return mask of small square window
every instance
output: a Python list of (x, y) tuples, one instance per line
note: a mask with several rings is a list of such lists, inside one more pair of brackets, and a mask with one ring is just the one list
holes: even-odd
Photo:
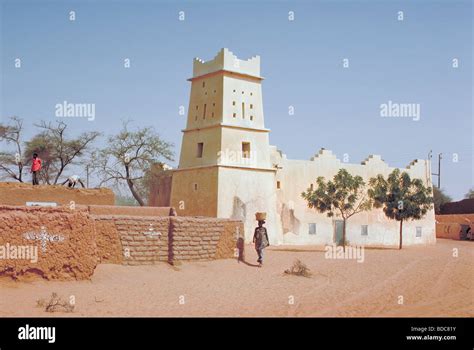
[(253, 93), (251, 91), (250, 96), (253, 96)]
[(416, 237), (421, 237), (422, 235), (422, 227), (418, 226), (416, 228)]
[(253, 116), (250, 116), (250, 120), (252, 121), (253, 120)]
[(236, 104), (235, 100), (234, 102), (233, 100), (232, 105), (235, 106)]
[(236, 118), (236, 113), (233, 113), (233, 118)]
[(309, 223), (308, 226), (308, 233), (311, 235), (315, 235), (316, 233), (316, 223)]
[(277, 189), (280, 189), (281, 188), (281, 184), (280, 181), (277, 181)]
[(250, 104), (250, 109), (253, 109), (253, 104)]
[(198, 143), (197, 146), (197, 158), (202, 158), (203, 152), (203, 143), (201, 142), (202, 143)]
[(233, 92), (235, 93), (236, 91), (234, 88)]
[(364, 236), (368, 236), (368, 225), (361, 225), (361, 235)]

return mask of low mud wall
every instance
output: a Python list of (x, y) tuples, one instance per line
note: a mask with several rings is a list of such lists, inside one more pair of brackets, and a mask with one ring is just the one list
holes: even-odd
[(27, 202), (52, 202), (61, 205), (69, 205), (73, 202), (78, 205), (113, 205), (115, 200), (115, 196), (112, 190), (107, 188), (91, 189), (76, 188), (72, 189), (66, 186), (54, 185), (44, 185), (32, 186), (31, 184), (23, 183), (0, 182), (0, 205), (25, 206)]
[[(37, 275), (49, 280), (90, 279), (98, 263), (109, 263), (131, 265), (144, 265), (162, 262), (174, 263), (178, 261), (201, 261), (239, 257), (236, 253), (239, 239), (243, 237), (243, 225), (241, 221), (203, 217), (150, 216), (124, 215), (103, 215), (91, 214), (110, 211), (92, 210), (86, 206), (78, 206), (73, 209), (69, 206), (50, 207), (0, 206), (0, 276), (8, 276), (19, 279), (32, 274)], [(22, 248), (22, 257), (17, 253)]]
[(49, 280), (76, 280), (87, 279), (91, 277), (98, 262), (97, 255), (96, 234), (93, 221), (86, 210), (70, 210), (66, 208), (24, 207), (12, 207), (0, 206), (0, 275), (9, 276), (16, 279), (20, 279), (27, 275), (37, 275)]
[(462, 234), (461, 232), (464, 225), (469, 225), (472, 231), (474, 231), (474, 214), (451, 214), (447, 215), (436, 215), (436, 238), (444, 238), (458, 240), (462, 239)]

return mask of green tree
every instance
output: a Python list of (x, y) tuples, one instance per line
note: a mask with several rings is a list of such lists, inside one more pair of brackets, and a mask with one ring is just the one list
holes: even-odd
[(471, 188), (465, 196), (465, 199), (473, 199), (474, 197), (474, 188)]
[(442, 205), (448, 203), (452, 201), (452, 198), (446, 194), (445, 194), (443, 189), (438, 189), (437, 187), (433, 187), (433, 193), (434, 209), (436, 214), (440, 214), (440, 209)]
[(346, 239), (346, 223), (349, 218), (358, 213), (368, 210), (372, 207), (372, 202), (368, 196), (365, 184), (361, 176), (353, 176), (345, 169), (340, 169), (333, 179), (326, 182), (324, 177), (318, 177), (316, 181), (316, 189), (309, 188), (300, 195), (307, 201), (308, 207), (316, 209), (319, 213), (327, 213), (328, 218), (338, 215), (343, 219), (343, 246), (345, 251)]
[(121, 184), (126, 184), (132, 195), (141, 207), (145, 205), (145, 191), (140, 190), (140, 184), (148, 182), (143, 179), (151, 168), (153, 164), (159, 162), (159, 159), (163, 159), (172, 160), (173, 154), (171, 150), (172, 144), (162, 140), (152, 127), (144, 127), (133, 131), (128, 129), (128, 122), (124, 122), (122, 129), (119, 133), (108, 138), (108, 146), (97, 154), (97, 163), (98, 173), (102, 175), (101, 183), (111, 183), (117, 186)]
[(403, 234), (402, 233), (404, 220), (416, 220), (420, 219), (432, 208), (433, 200), (431, 186), (424, 186), (422, 179), (411, 179), (407, 172), (401, 172), (397, 168), (385, 179), (381, 174), (374, 178), (370, 179), (369, 183), (371, 187), (368, 191), (369, 195), (373, 202), (375, 208), (382, 208), (386, 216), (391, 219), (394, 219), (400, 222), (399, 231), (399, 249), (402, 249)]

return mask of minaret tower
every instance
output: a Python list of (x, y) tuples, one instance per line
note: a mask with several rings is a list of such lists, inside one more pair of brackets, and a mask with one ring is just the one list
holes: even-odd
[(171, 196), (171, 204), (176, 207), (179, 215), (196, 215), (240, 219), (245, 222), (245, 233), (247, 240), (251, 239), (255, 225), (255, 212), (260, 211), (267, 212), (267, 225), (271, 241), (276, 242), (276, 194), (275, 169), (270, 162), (269, 131), (264, 125), (260, 69), (260, 57), (256, 56), (246, 60), (241, 60), (224, 47), (214, 59), (206, 62), (198, 58), (193, 59), (193, 77), (189, 79), (191, 83), (191, 90), (186, 127), (183, 131), (183, 136), (179, 167), (174, 171)]

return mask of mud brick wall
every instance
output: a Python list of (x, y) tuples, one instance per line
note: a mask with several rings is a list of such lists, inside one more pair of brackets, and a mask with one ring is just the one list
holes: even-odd
[[(75, 280), (90, 279), (98, 262), (97, 255), (97, 247), (95, 239), (94, 223), (86, 210), (71, 210), (66, 207), (53, 208), (39, 207), (26, 207), (0, 206), (0, 252), (0, 276), (8, 276), (15, 279), (22, 279), (33, 275), (42, 277), (49, 280)], [(21, 259), (17, 256), (11, 255), (12, 250), (19, 247), (37, 247), (37, 262), (30, 259)], [(41, 233), (53, 237), (59, 235), (65, 239), (61, 241), (47, 241), (43, 252), (41, 241), (24, 238), (26, 233), (40, 237)], [(10, 251), (9, 256), (5, 255), (6, 250)]]
[[(125, 216), (118, 215), (112, 216), (93, 216), (97, 222), (115, 226), (115, 231), (119, 240), (115, 242), (120, 244), (120, 249), (118, 250), (114, 246), (113, 251), (108, 250), (108, 256), (113, 257), (113, 260), (126, 265), (141, 265), (152, 264), (162, 261), (168, 261), (168, 248), (169, 224), (170, 220), (169, 217)], [(110, 232), (107, 236), (111, 236)]]
[(457, 240), (461, 240), (461, 225), (469, 225), (471, 228), (471, 230), (474, 230), (474, 214), (451, 214), (447, 215), (436, 215), (436, 238), (444, 238)]
[[(74, 280), (90, 279), (98, 263), (110, 263), (130, 265), (146, 265), (160, 262), (191, 261), (200, 261), (229, 258), (237, 258), (236, 252), (243, 253), (243, 245), (237, 250), (239, 238), (242, 242), (244, 230), (242, 221), (204, 217), (148, 216), (120, 215), (90, 215), (88, 206), (78, 206), (73, 209), (68, 206), (49, 207), (0, 206), (0, 275), (20, 279), (28, 275), (35, 275), (50, 280)], [(34, 262), (29, 259), (20, 259), (2, 256), (7, 246), (29, 246), (37, 247), (38, 259)], [(65, 239), (57, 242), (49, 240), (46, 244), (47, 250), (43, 252), (41, 242), (38, 238), (43, 232), (55, 236), (59, 235)], [(28, 239), (26, 234), (32, 233), (37, 236), (35, 240)]]
[(171, 207), (152, 207), (130, 206), (123, 206), (101, 205), (89, 205), (88, 208), (90, 214), (95, 215), (117, 215), (140, 216), (169, 216), (170, 214)]
[(239, 221), (221, 219), (204, 217), (170, 217), (170, 252), (169, 256), (171, 261), (200, 261), (235, 257), (235, 249), (237, 245), (237, 239), (236, 232), (243, 232), (243, 223)]
[(25, 206), (27, 202), (53, 202), (59, 205), (69, 205), (72, 200), (79, 205), (113, 205), (115, 200), (115, 196), (112, 190), (107, 188), (93, 189), (87, 189), (79, 188), (71, 189), (66, 186), (54, 185), (45, 185), (33, 186), (27, 183), (20, 183), (0, 182), (0, 205)]

